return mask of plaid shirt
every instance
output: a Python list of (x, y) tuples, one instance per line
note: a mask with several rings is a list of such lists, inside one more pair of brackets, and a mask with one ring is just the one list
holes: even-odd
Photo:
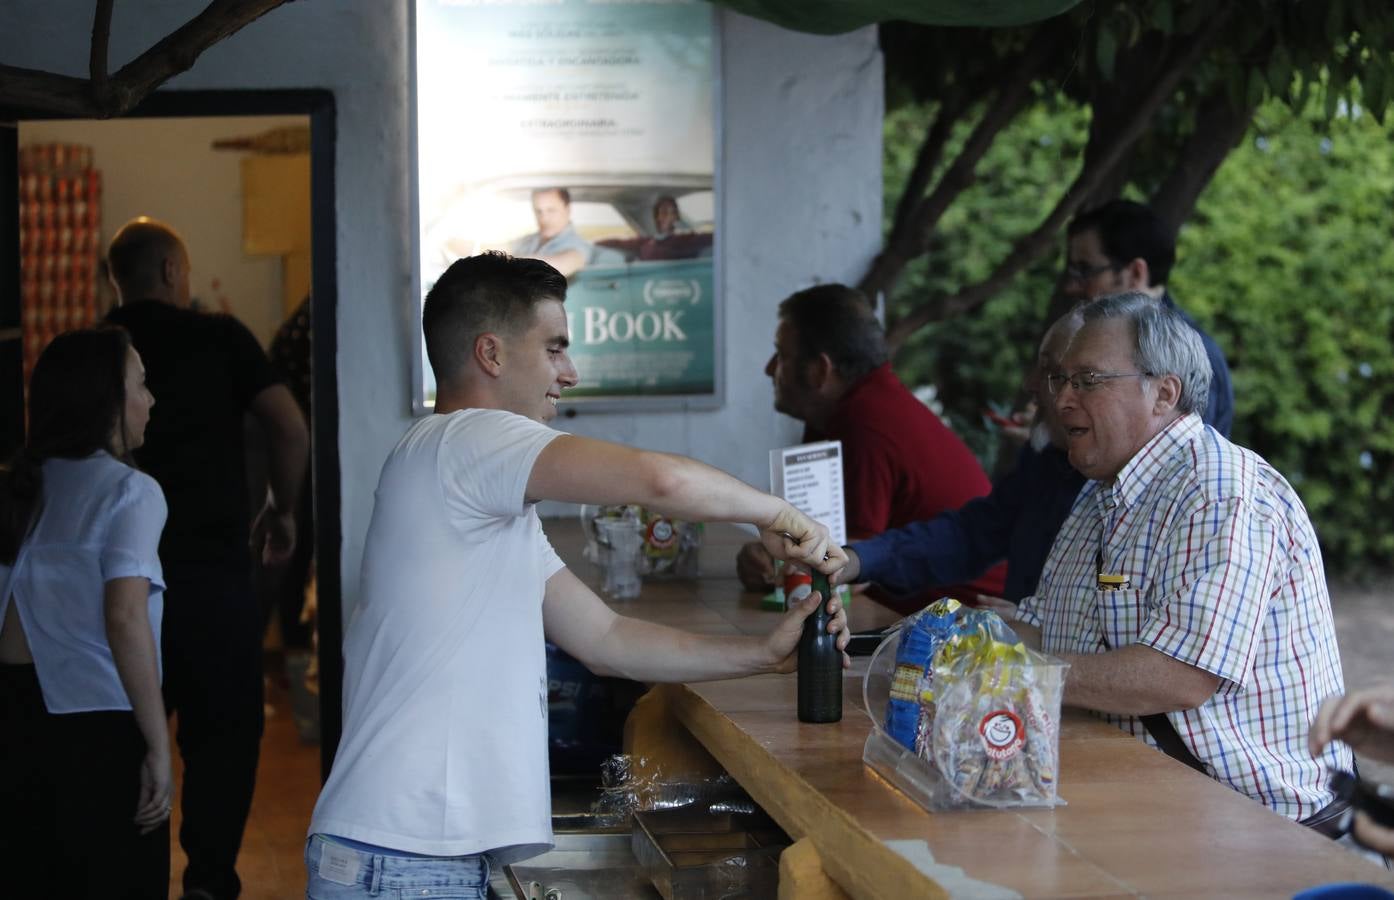
[[(1093, 480), (1084, 486), (1047, 559), (1036, 595), (1022, 601), (1019, 618), (1040, 628), (1047, 652), (1085, 654), (1139, 643), (1222, 678), (1217, 692), (1200, 707), (1167, 714), (1177, 732), (1212, 777), (1293, 819), (1306, 818), (1334, 799), (1327, 785), (1326, 767), (1352, 768), (1349, 748), (1335, 743), (1316, 761), (1307, 750), (1308, 730), (1322, 700), (1343, 690), (1343, 677), (1318, 543), (1304, 507), (1290, 485), (1257, 454), (1228, 442), (1194, 415), (1186, 415), (1157, 435), (1125, 466), (1111, 486)], [(1155, 746), (1139, 718), (1108, 715), (1104, 718)], [(1119, 590), (1098, 590), (1098, 574), (1126, 575), (1130, 582)]]

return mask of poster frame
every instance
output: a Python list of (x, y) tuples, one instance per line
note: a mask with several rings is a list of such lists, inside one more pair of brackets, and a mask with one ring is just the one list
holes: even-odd
[[(594, 413), (675, 412), (719, 409), (725, 405), (726, 388), (725, 333), (725, 241), (724, 138), (725, 80), (723, 76), (723, 19), (718, 8), (708, 4), (712, 30), (711, 76), (713, 191), (712, 301), (713, 305), (712, 389), (709, 393), (659, 394), (626, 393), (568, 398), (563, 394), (560, 413), (566, 417)], [(404, 305), (410, 364), (410, 414), (416, 417), (432, 413), (434, 404), (425, 397), (426, 357), (421, 319), (422, 292), (419, 150), (419, 95), (417, 56), (417, 0), (409, 0), (407, 7), (407, 36), (408, 238), (407, 251), (411, 257), (409, 294)]]

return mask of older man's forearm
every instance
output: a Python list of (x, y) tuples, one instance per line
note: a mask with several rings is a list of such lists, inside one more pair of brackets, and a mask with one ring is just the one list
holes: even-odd
[(1107, 713), (1138, 716), (1196, 708), (1208, 700), (1219, 687), (1219, 677), (1140, 644), (1133, 644), (1114, 651), (1096, 654), (1065, 654), (1061, 657), (1072, 666), (1066, 678), (1063, 704)]

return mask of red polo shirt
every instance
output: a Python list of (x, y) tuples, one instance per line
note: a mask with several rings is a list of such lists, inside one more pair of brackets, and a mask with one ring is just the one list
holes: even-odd
[[(916, 521), (929, 519), (946, 510), (954, 510), (991, 490), (990, 481), (968, 446), (903, 385), (887, 363), (863, 377), (842, 397), (823, 434), (807, 426), (803, 441), (838, 440), (842, 441), (847, 533), (850, 539), (866, 538)], [(937, 586), (930, 591), (934, 596), (984, 593), (1000, 597), (1004, 589), (1005, 563), (995, 566), (970, 585)], [(916, 598), (912, 607), (918, 609), (923, 598)]]

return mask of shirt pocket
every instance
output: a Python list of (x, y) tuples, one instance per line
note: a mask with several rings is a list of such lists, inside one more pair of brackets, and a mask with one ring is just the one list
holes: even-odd
[(1116, 649), (1137, 642), (1146, 611), (1144, 591), (1139, 589), (1112, 589), (1108, 590), (1096, 590), (1096, 608), (1100, 632), (1107, 649)]

